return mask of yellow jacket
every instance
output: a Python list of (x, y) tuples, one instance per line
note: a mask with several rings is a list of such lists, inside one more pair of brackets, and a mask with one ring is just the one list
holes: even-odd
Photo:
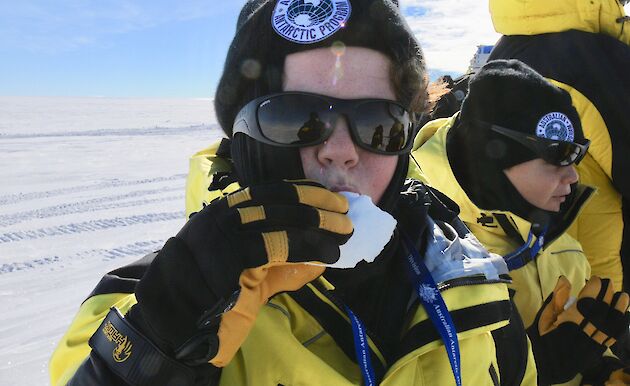
[[(261, 311), (250, 334), (232, 361), (222, 371), (219, 385), (362, 385), (360, 370), (354, 359), (351, 331), (348, 317), (330, 292), (334, 287), (321, 277), (295, 292), (279, 294), (273, 297)], [(535, 363), (522, 325), (508, 321), (512, 314), (507, 285), (503, 282), (477, 278), (471, 279), (464, 282), (444, 282), (440, 290), (456, 326), (460, 346), (462, 380), (464, 385), (498, 385), (501, 380), (499, 357), (507, 361), (522, 360), (517, 366), (521, 373), (515, 376), (521, 385), (537, 385)], [(51, 385), (64, 385), (71, 379), (94, 383), (94, 372), (87, 374), (81, 370), (81, 364), (90, 354), (88, 340), (96, 330), (111, 306), (117, 306), (123, 314), (137, 301), (132, 291), (140, 276), (137, 263), (133, 270), (123, 267), (105, 276), (83, 305), (52, 356), (50, 363)], [(454, 379), (444, 345), (422, 306), (416, 301), (407, 312), (402, 341), (393, 363), (386, 363), (378, 345), (368, 335), (375, 371), (381, 373), (381, 385), (455, 385)], [(187, 187), (187, 213), (197, 212), (214, 197), (236, 188), (236, 183), (222, 191), (207, 191), (214, 173), (229, 170), (229, 164), (216, 157), (217, 144), (192, 156)], [(492, 334), (503, 328), (513, 328), (522, 339), (520, 347), (502, 345)], [(140, 263), (147, 267), (154, 256), (148, 256)]]
[[(281, 294), (272, 298), (259, 314), (254, 328), (232, 362), (223, 370), (220, 385), (288, 385), (297, 384), (320, 385), (362, 385), (359, 367), (346, 353), (353, 350), (352, 344), (341, 347), (335, 340), (340, 331), (330, 332), (322, 326), (327, 324), (341, 327), (344, 333), (352, 333), (346, 314), (328, 298), (324, 289), (332, 286), (323, 279), (319, 279), (294, 295)], [(508, 324), (510, 309), (506, 287), (501, 282), (449, 288), (441, 292), (458, 328), (458, 334), (461, 353), (462, 379), (464, 385), (496, 385), (493, 375), (499, 379), (495, 345), (492, 332)], [(422, 333), (432, 328), (423, 307), (416, 307), (410, 315), (410, 322), (406, 334), (407, 343), (399, 358), (389, 367), (380, 385), (454, 385), (454, 380), (444, 347), (438, 335)], [(117, 306), (124, 314), (136, 301), (133, 294), (115, 293), (100, 293), (92, 296), (84, 303), (53, 354), (50, 363), (51, 385), (64, 385), (75, 375), (80, 385), (83, 374), (74, 374), (91, 352), (87, 341), (101, 323), (111, 306)], [(536, 385), (534, 361), (529, 352), (528, 357), (529, 366), (521, 385)], [(385, 362), (375, 343), (370, 339), (370, 347), (377, 360), (375, 367), (384, 368)], [(326, 312), (312, 313), (311, 307), (323, 307)], [(118, 280), (128, 279), (122, 270), (117, 271)], [(108, 286), (123, 283), (112, 283), (110, 276)], [(480, 320), (478, 312), (487, 316)], [(513, 348), (510, 359), (515, 358)]]
[(490, 10), (493, 24), (496, 31), (505, 35), (533, 35), (565, 31), (573, 29), (591, 33), (599, 33), (608, 35), (630, 46), (630, 28), (616, 20), (625, 16), (625, 10), (618, 0), (556, 0), (552, 1), (540, 0), (490, 0)]
[[(517, 244), (498, 223), (497, 215), (506, 215), (520, 234), (523, 241), (527, 239), (531, 223), (508, 212), (480, 209), (471, 200), (459, 184), (450, 167), (446, 152), (446, 135), (457, 116), (428, 122), (421, 130), (415, 140), (412, 155), (420, 165), (421, 173), (418, 177), (423, 179), (430, 185), (446, 194), (460, 206), (460, 217), (482, 244), (490, 251), (504, 256), (516, 250), (522, 244)], [(544, 245), (536, 259), (520, 268), (509, 272), (514, 282), (509, 286), (515, 290), (514, 301), (526, 326), (530, 326), (544, 301), (553, 290), (560, 275), (566, 276), (573, 285), (571, 295), (576, 296), (590, 275), (590, 266), (579, 243), (566, 233)], [(579, 378), (568, 384), (579, 384)]]
[[(625, 14), (625, 10), (617, 0), (490, 0), (490, 10), (495, 29), (503, 35), (493, 50), (490, 59), (520, 59), (570, 94), (581, 119), (585, 137), (592, 141), (588, 154), (577, 168), (582, 183), (597, 187), (598, 191), (569, 231), (583, 246), (595, 275), (611, 278), (617, 291), (630, 284), (630, 226), (624, 224), (624, 218), (630, 218), (630, 135), (630, 123), (626, 117), (630, 98), (630, 20)], [(622, 271), (622, 260), (626, 269), (625, 276)]]

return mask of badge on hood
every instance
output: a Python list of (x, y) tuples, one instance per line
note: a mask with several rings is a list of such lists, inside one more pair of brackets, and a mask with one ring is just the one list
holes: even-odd
[(290, 41), (301, 44), (311, 44), (326, 39), (345, 26), (350, 16), (351, 10), (351, 6), (348, 0), (281, 0), (277, 2), (272, 15), (272, 26), (277, 33), (284, 38)]
[(539, 121), (536, 128), (536, 134), (538, 137), (561, 141), (573, 142), (575, 137), (574, 128), (569, 118), (565, 114), (558, 112), (552, 112), (543, 116)]

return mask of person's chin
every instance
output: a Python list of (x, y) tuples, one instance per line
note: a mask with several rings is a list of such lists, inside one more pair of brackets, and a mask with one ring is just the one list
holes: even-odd
[(566, 199), (565, 195), (560, 197), (552, 197), (551, 199), (546, 206), (545, 210), (553, 212), (559, 212), (561, 209), (562, 202), (563, 203)]

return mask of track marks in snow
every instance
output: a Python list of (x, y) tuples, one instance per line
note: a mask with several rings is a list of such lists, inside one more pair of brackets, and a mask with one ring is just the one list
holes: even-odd
[(129, 226), (137, 224), (143, 224), (180, 219), (183, 219), (185, 214), (183, 211), (154, 213), (124, 217), (118, 217), (107, 219), (99, 219), (82, 222), (66, 224), (32, 230), (0, 233), (0, 244), (12, 242), (18, 242), (26, 240), (32, 240), (50, 237), (96, 231)]
[(108, 249), (100, 248), (82, 251), (68, 256), (52, 256), (39, 258), (21, 262), (7, 263), (0, 265), (0, 275), (12, 273), (13, 272), (26, 271), (45, 268), (55, 269), (56, 268), (63, 268), (63, 264), (70, 263), (85, 259), (101, 258), (103, 260), (113, 260), (126, 257), (137, 256), (138, 258), (148, 253), (152, 252), (161, 248), (165, 241), (163, 240), (149, 240), (124, 245)]
[(0, 206), (21, 203), (30, 200), (40, 200), (58, 196), (77, 193), (77, 192), (96, 191), (110, 188), (114, 188), (162, 182), (180, 180), (184, 180), (187, 174), (176, 174), (171, 176), (134, 180), (124, 180), (114, 179), (92, 184), (83, 185), (44, 191), (19, 194), (15, 194), (0, 196)]
[(183, 194), (173, 196), (158, 198), (146, 198), (132, 201), (118, 202), (127, 199), (176, 191), (181, 192), (182, 186), (153, 189), (141, 190), (128, 193), (102, 197), (83, 201), (66, 203), (53, 206), (26, 211), (5, 215), (0, 215), (0, 227), (14, 225), (26, 221), (34, 219), (40, 219), (80, 213), (99, 211), (140, 206), (160, 202), (180, 200), (183, 198)]

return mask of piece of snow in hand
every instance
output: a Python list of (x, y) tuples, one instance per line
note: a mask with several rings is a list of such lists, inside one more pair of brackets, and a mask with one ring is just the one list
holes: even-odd
[(340, 258), (336, 263), (326, 265), (327, 267), (336, 268), (354, 268), (360, 261), (364, 260), (370, 263), (377, 257), (391, 238), (397, 222), (390, 214), (382, 210), (373, 204), (370, 197), (351, 192), (339, 192), (349, 200), (349, 210), (348, 215), (352, 222), (354, 227), (354, 231), (351, 237), (344, 245), (340, 246)]

